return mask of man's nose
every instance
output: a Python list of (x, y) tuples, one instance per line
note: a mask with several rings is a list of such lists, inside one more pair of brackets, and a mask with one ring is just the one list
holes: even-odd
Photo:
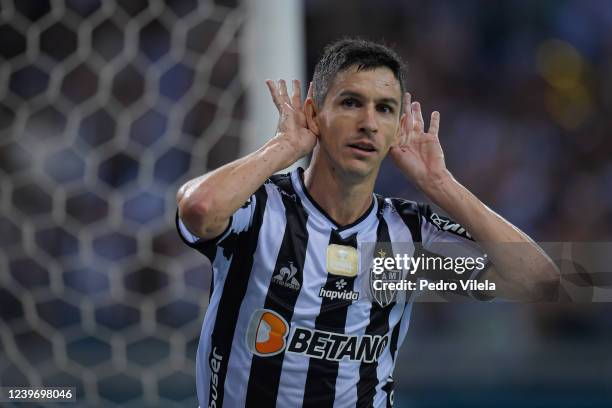
[(360, 130), (369, 134), (375, 134), (378, 130), (378, 126), (377, 122), (376, 111), (374, 107), (366, 106), (362, 111), (360, 126)]

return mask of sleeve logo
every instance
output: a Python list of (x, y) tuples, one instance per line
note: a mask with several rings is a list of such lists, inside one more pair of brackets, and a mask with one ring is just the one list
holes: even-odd
[(438, 214), (432, 212), (430, 218), (431, 222), (441, 231), (448, 231), (467, 238), (469, 239), (473, 239), (472, 237), (460, 224), (453, 221), (448, 218), (439, 216)]

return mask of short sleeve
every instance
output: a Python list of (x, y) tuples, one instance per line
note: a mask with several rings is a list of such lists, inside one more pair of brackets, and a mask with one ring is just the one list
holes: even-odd
[[(456, 281), (467, 280), (474, 281), (478, 279), (490, 266), (487, 256), (478, 244), (464, 227), (452, 219), (438, 212), (433, 210), (431, 206), (426, 204), (421, 204), (419, 209), (420, 217), (420, 228), (423, 251), (431, 255), (436, 255), (446, 258), (459, 258), (477, 260), (481, 261), (469, 268), (462, 268), (462, 270), (457, 270), (445, 276), (446, 279)], [(479, 300), (488, 300), (481, 295), (475, 292), (468, 291), (467, 295)]]
[(218, 236), (208, 240), (204, 240), (189, 230), (180, 217), (178, 209), (176, 215), (176, 225), (179, 235), (185, 244), (201, 252), (212, 259), (215, 247), (221, 245), (225, 244), (226, 249), (233, 250), (234, 244), (229, 242), (231, 236), (235, 236), (241, 233), (249, 230), (252, 226), (254, 215), (258, 207), (257, 198), (257, 193), (251, 196), (248, 201), (232, 215), (226, 229)]

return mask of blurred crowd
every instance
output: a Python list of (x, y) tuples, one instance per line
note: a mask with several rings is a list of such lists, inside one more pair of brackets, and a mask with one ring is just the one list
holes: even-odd
[[(356, 35), (383, 41), (397, 49), (407, 62), (407, 86), (414, 99), (419, 100), (427, 113), (436, 110), (441, 112), (441, 138), (448, 166), (456, 177), (485, 202), (539, 241), (605, 241), (612, 237), (612, 124), (609, 118), (612, 111), (612, 6), (607, 0), (579, 1), (532, 1), (524, 0), (497, 2), (475, 1), (336, 1), (333, 6), (323, 0), (307, 0), (308, 65), (311, 70), (324, 44), (342, 35)], [(398, 187), (391, 163), (380, 176), (380, 192), (408, 197), (421, 197), (407, 183)]]

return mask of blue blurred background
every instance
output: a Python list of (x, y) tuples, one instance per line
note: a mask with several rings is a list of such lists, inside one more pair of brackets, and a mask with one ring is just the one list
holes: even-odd
[[(261, 8), (271, 21), (287, 18), (274, 0), (255, 1), (21, 0), (0, 3), (0, 385), (75, 385), (81, 406), (195, 406), (194, 359), (202, 317), (208, 302), (209, 262), (182, 244), (174, 230), (175, 192), (182, 183), (244, 154), (246, 135), (256, 120), (247, 100), (254, 93), (245, 64), (245, 52), (261, 61), (285, 56), (282, 46), (247, 51), (242, 44), (245, 28)], [(539, 241), (610, 241), (612, 230), (612, 5), (608, 0), (508, 1), (340, 1), (306, 0), (297, 7), (305, 78), (309, 78), (325, 43), (346, 35), (356, 35), (393, 45), (408, 63), (408, 89), (428, 113), (436, 109), (442, 113), (441, 140), (452, 173), (483, 201)], [(612, 407), (612, 309), (607, 303), (555, 305), (423, 303), (415, 305), (412, 322), (396, 368), (396, 407)], [(427, 201), (385, 161), (377, 187), (379, 193)], [(265, 78), (254, 78), (261, 89)]]

